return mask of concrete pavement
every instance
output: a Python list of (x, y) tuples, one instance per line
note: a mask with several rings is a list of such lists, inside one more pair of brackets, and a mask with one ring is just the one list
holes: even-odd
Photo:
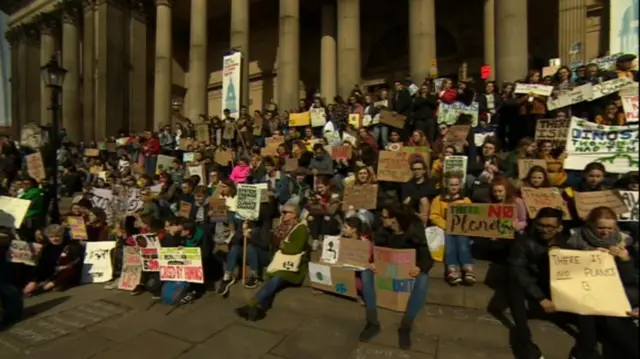
[[(47, 358), (83, 359), (88, 358), (111, 359), (169, 358), (272, 359), (413, 359), (502, 359), (513, 358), (508, 343), (508, 329), (499, 321), (484, 311), (460, 307), (428, 304), (421, 313), (414, 326), (412, 351), (398, 350), (396, 329), (402, 314), (380, 309), (382, 332), (371, 344), (358, 343), (357, 336), (363, 326), (364, 308), (355, 302), (329, 295), (313, 295), (309, 288), (291, 288), (280, 293), (267, 317), (261, 322), (251, 323), (237, 318), (233, 312), (235, 307), (245, 304), (254, 292), (237, 284), (232, 289), (231, 295), (227, 300), (210, 293), (193, 304), (176, 309), (160, 304), (153, 304), (148, 293), (133, 297), (126, 292), (105, 290), (99, 285), (81, 286), (66, 292), (47, 294), (26, 300), (27, 318), (0, 333), (0, 359)], [(565, 359), (573, 342), (571, 337), (551, 323), (535, 320), (531, 324), (534, 339), (548, 359)]]

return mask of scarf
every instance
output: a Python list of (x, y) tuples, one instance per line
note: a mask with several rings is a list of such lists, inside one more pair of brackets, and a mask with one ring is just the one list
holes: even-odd
[(569, 240), (568, 243), (573, 247), (580, 250), (586, 250), (596, 248), (608, 248), (612, 246), (618, 246), (621, 242), (621, 234), (617, 229), (608, 237), (602, 238), (597, 234), (592, 224), (588, 224), (575, 233)]
[(298, 223), (298, 219), (291, 219), (293, 220), (286, 221), (282, 221), (277, 228), (274, 229), (273, 232), (275, 238), (278, 242), (282, 243), (282, 242), (290, 233), (293, 229)]

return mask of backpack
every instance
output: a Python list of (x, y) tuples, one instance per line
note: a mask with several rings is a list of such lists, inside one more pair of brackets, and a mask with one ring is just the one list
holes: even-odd
[(185, 295), (189, 287), (189, 282), (173, 282), (169, 281), (163, 283), (161, 293), (161, 298), (163, 303), (169, 305), (179, 305), (182, 299)]

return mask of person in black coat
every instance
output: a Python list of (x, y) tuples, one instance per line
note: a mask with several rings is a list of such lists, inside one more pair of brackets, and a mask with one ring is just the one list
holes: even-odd
[[(382, 211), (382, 227), (373, 236), (375, 246), (396, 249), (415, 249), (415, 266), (409, 270), (408, 277), (415, 278), (412, 282), (411, 288), (406, 288), (410, 293), (405, 312), (398, 330), (399, 348), (408, 350), (411, 346), (411, 327), (420, 310), (424, 307), (427, 295), (428, 273), (434, 264), (426, 240), (424, 227), (419, 219), (408, 206), (403, 206), (395, 201), (384, 204)], [(365, 327), (359, 336), (360, 341), (367, 342), (373, 339), (380, 331), (380, 326), (377, 315), (376, 282), (376, 275), (377, 271), (375, 261), (380, 259), (376, 258), (369, 268), (361, 272), (362, 286), (362, 296), (365, 303), (366, 313), (366, 322)]]
[(431, 144), (435, 141), (437, 133), (436, 134), (437, 122), (435, 117), (435, 113), (438, 107), (437, 103), (437, 99), (434, 94), (430, 93), (428, 84), (424, 84), (420, 88), (418, 95), (413, 100), (413, 115), (414, 121), (413, 130), (422, 130)]

